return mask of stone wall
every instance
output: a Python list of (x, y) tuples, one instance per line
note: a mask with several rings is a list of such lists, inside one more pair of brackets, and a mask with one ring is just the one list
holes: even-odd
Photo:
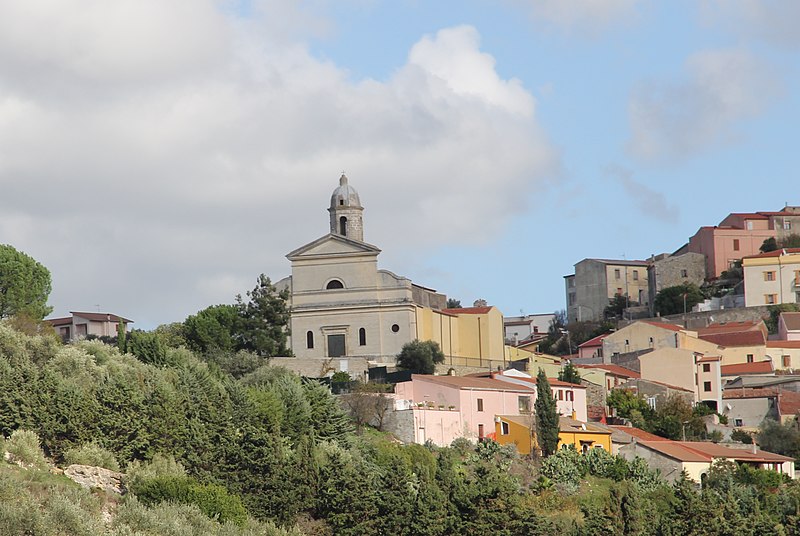
[[(769, 317), (769, 311), (768, 306), (755, 306), (749, 307), (697, 312), (691, 312), (686, 314), (687, 329), (700, 329), (712, 323), (725, 322), (757, 321)], [(683, 313), (661, 317), (666, 321), (681, 325), (684, 325), (684, 317)]]
[(358, 357), (324, 358), (274, 357), (270, 361), (272, 365), (284, 367), (299, 375), (314, 378), (327, 377), (338, 371), (346, 372), (354, 379), (366, 380), (369, 366), (367, 358)]
[(657, 256), (653, 262), (648, 268), (648, 280), (650, 287), (650, 294), (653, 300), (659, 291), (665, 288), (689, 283), (693, 283), (699, 287), (703, 284), (706, 275), (705, 264), (705, 255), (698, 253), (686, 253), (681, 255), (673, 255)]

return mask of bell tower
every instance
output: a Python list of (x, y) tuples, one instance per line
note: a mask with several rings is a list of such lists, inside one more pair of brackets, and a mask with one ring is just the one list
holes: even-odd
[(339, 179), (339, 185), (333, 192), (329, 209), (330, 219), (330, 230), (331, 234), (335, 234), (359, 241), (363, 241), (363, 221), (362, 217), (363, 209), (360, 202), (359, 196), (355, 189), (348, 184), (348, 180), (344, 172)]

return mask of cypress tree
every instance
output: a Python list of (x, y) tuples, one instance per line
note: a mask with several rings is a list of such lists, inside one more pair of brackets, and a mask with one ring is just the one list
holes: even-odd
[(540, 367), (537, 377), (537, 395), (535, 404), (536, 420), (536, 430), (538, 443), (543, 455), (546, 457), (552, 454), (556, 451), (558, 445), (560, 424), (555, 400), (548, 380), (544, 371)]

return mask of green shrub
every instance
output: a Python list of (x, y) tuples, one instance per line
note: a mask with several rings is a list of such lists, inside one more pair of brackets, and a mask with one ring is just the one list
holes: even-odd
[(242, 526), (247, 519), (247, 513), (239, 497), (228, 493), (224, 487), (213, 484), (201, 484), (190, 477), (166, 476), (160, 476), (146, 480), (139, 479), (130, 490), (144, 505), (155, 505), (164, 502), (172, 502), (182, 504), (191, 504), (197, 506), (205, 515), (222, 523), (229, 522)]
[(120, 467), (113, 453), (104, 448), (94, 441), (68, 450), (64, 454), (64, 460), (67, 465), (73, 464), (95, 466), (100, 467), (114, 471), (119, 471)]
[(139, 481), (143, 481), (165, 476), (182, 477), (186, 476), (185, 467), (171, 456), (167, 457), (157, 453), (149, 462), (142, 462), (135, 460), (128, 465), (126, 469), (126, 485), (130, 488), (136, 486)]
[(560, 449), (554, 454), (544, 459), (542, 463), (541, 474), (557, 484), (562, 484), (576, 487), (587, 472), (587, 466), (585, 458), (573, 446), (572, 448)]
[(26, 430), (17, 430), (12, 433), (10, 438), (5, 443), (6, 450), (11, 456), (12, 461), (19, 462), (27, 466), (42, 469), (47, 467), (47, 461), (40, 446), (39, 436), (34, 432)]

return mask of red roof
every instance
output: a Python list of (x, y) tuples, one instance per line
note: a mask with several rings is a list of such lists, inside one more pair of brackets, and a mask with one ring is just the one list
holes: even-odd
[(800, 253), (800, 248), (782, 248), (784, 249), (779, 249), (765, 253), (743, 257), (744, 259), (757, 258), (762, 258), (779, 257), (785, 254), (793, 254)]
[(585, 365), (575, 365), (579, 368), (600, 369), (615, 375), (630, 378), (639, 378), (641, 377), (639, 373), (616, 364), (589, 364)]
[(579, 345), (578, 348), (582, 348), (595, 347), (602, 346), (602, 340), (611, 333), (606, 333), (595, 337)]
[(641, 441), (670, 441), (669, 439), (653, 434), (641, 429), (632, 426), (618, 425), (609, 425), (613, 430), (617, 430), (634, 437)]
[(709, 363), (714, 362), (721, 361), (721, 356), (704, 356), (696, 361), (696, 363)]
[(47, 319), (43, 320), (55, 327), (65, 325), (72, 325), (72, 317), (63, 317), (61, 318)]
[(490, 306), (485, 307), (479, 307), (457, 308), (446, 308), (440, 311), (450, 314), (486, 314), (494, 307)]
[(765, 374), (775, 372), (771, 360), (758, 361), (759, 362), (724, 365), (720, 367), (721, 376), (727, 376), (753, 374)]
[(745, 331), (699, 335), (700, 339), (725, 347), (754, 346), (761, 346), (765, 344), (765, 337), (762, 331), (758, 330), (752, 330), (750, 331)]
[(800, 348), (800, 340), (793, 340), (789, 341), (781, 340), (775, 340), (771, 341), (767, 340), (766, 343), (766, 348)]
[(766, 398), (775, 397), (777, 394), (777, 390), (773, 388), (751, 388), (743, 389), (733, 388), (724, 390), (722, 396), (723, 399), (738, 399), (761, 398)]
[(642, 320), (642, 322), (658, 327), (678, 332), (679, 331), (683, 331), (684, 329), (682, 326), (674, 324), (662, 322), (654, 321)]
[(639, 441), (639, 444), (672, 458), (682, 462), (711, 462), (712, 456), (685, 447), (678, 441)]
[(703, 328), (697, 330), (699, 336), (720, 333), (724, 333), (748, 331), (761, 328), (763, 321), (738, 321), (736, 322), (729, 322), (713, 323)]

